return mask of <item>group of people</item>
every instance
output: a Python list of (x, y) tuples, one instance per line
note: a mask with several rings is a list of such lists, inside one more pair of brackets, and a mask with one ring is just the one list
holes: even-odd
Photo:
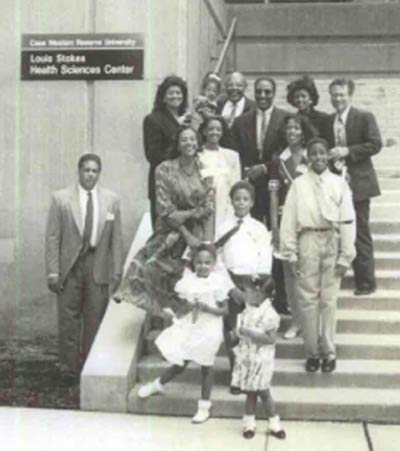
[[(83, 155), (78, 163), (79, 185), (53, 194), (48, 221), (46, 262), (49, 288), (59, 295), (60, 361), (66, 373), (79, 374), (105, 310), (109, 291), (117, 302), (127, 302), (163, 318), (169, 324), (155, 340), (160, 352), (171, 365), (161, 377), (139, 388), (137, 396), (144, 398), (164, 391), (164, 386), (192, 362), (202, 366), (201, 398), (193, 422), (202, 423), (210, 417), (213, 363), (221, 345), (224, 341), (231, 370), (231, 394), (247, 393), (242, 435), (247, 438), (254, 436), (257, 398), (261, 399), (269, 418), (269, 432), (279, 438), (286, 437), (269, 391), (273, 372), (274, 348), (280, 321), (278, 313), (291, 312), (292, 324), (283, 334), (287, 340), (302, 334), (306, 354), (305, 371), (333, 372), (336, 368), (335, 329), (336, 302), (341, 278), (353, 262), (356, 295), (367, 295), (376, 290), (372, 240), (369, 228), (370, 197), (379, 195), (379, 187), (371, 157), (381, 149), (381, 139), (374, 115), (351, 106), (354, 84), (351, 79), (334, 79), (328, 88), (335, 113), (329, 115), (316, 109), (319, 97), (314, 81), (306, 75), (287, 85), (287, 101), (298, 110), (294, 114), (275, 106), (276, 83), (271, 77), (259, 77), (254, 84), (254, 101), (246, 96), (247, 83), (243, 74), (235, 72), (228, 75), (223, 83), (218, 74), (209, 73), (204, 77), (201, 93), (188, 109), (188, 93), (185, 81), (175, 75), (167, 76), (158, 87), (153, 110), (143, 121), (143, 138), (145, 154), (150, 165), (149, 188), (153, 234), (133, 259), (123, 279), (119, 204), (115, 195), (96, 186), (102, 165), (99, 156), (92, 154)], [(107, 275), (113, 275), (111, 288)]]

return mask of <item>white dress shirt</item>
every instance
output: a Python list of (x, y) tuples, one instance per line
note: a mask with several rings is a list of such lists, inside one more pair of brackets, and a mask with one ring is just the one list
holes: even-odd
[[(239, 229), (227, 242), (222, 248), (221, 254), (222, 260), (227, 269), (237, 275), (246, 275), (271, 274), (272, 258), (271, 236), (264, 224), (248, 215), (244, 219)], [(238, 222), (238, 218), (236, 217), (225, 222), (221, 229), (217, 231), (217, 238), (219, 238), (234, 227)]]
[[(262, 110), (258, 109), (256, 111), (256, 127), (257, 147), (260, 152), (263, 148), (266, 133), (267, 133), (268, 128), (272, 112), (274, 107), (272, 105), (270, 108), (266, 110)], [(264, 134), (262, 133), (264, 117), (265, 115), (265, 125)]]
[(221, 113), (222, 117), (229, 122), (231, 118), (233, 110), (236, 105), (235, 114), (235, 118), (239, 117), (243, 112), (245, 104), (245, 97), (243, 96), (236, 104), (229, 100), (226, 101)]
[[(95, 186), (91, 191), (92, 195), (93, 207), (93, 227), (90, 241), (90, 245), (94, 247), (96, 246), (97, 234), (98, 225), (99, 219), (99, 204), (97, 187)], [(83, 229), (85, 224), (87, 203), (88, 197), (88, 191), (83, 188), (79, 183), (78, 185), (79, 195), (80, 207)]]

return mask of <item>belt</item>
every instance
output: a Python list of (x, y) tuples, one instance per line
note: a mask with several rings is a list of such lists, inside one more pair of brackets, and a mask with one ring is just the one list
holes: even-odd
[(301, 229), (301, 232), (306, 232), (310, 231), (317, 232), (326, 232), (334, 230), (334, 228), (327, 227), (315, 228), (309, 227), (305, 227)]

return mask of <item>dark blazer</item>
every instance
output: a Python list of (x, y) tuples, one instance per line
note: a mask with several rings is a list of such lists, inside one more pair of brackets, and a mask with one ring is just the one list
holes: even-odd
[(168, 110), (156, 110), (145, 117), (143, 123), (143, 139), (145, 155), (147, 160), (150, 164), (148, 183), (148, 195), (150, 200), (154, 202), (155, 200), (155, 170), (158, 165), (169, 157), (174, 138), (179, 128), (179, 123)]
[[(346, 122), (346, 134), (347, 144), (350, 153), (346, 158), (346, 162), (350, 179), (350, 186), (352, 190), (354, 201), (360, 201), (365, 200), (380, 194), (379, 186), (376, 173), (373, 166), (371, 157), (379, 152), (382, 146), (382, 141), (379, 129), (375, 118), (372, 113), (351, 107)], [(336, 113), (329, 116), (324, 130), (322, 136), (327, 140), (331, 147), (335, 147), (334, 125)]]
[(328, 120), (329, 114), (318, 110), (312, 109), (311, 109), (309, 113), (305, 114), (300, 113), (298, 114), (302, 115), (308, 119), (310, 123), (314, 128), (318, 135), (318, 136), (322, 136), (321, 135), (326, 126), (326, 121)]
[[(245, 97), (245, 101), (244, 108), (242, 114), (243, 115), (250, 111), (255, 109), (256, 105), (254, 101), (250, 99), (246, 96), (243, 97)], [(226, 96), (223, 96), (217, 100), (217, 113), (219, 116), (222, 112), (226, 102), (228, 100)]]
[(276, 166), (272, 164), (273, 158), (278, 155), (285, 145), (285, 141), (282, 131), (282, 125), (285, 117), (291, 113), (274, 106), (270, 119), (265, 139), (261, 159), (257, 147), (256, 124), (256, 109), (250, 112), (237, 118), (231, 130), (228, 148), (231, 148), (239, 152), (242, 169), (258, 164), (266, 164), (269, 171), (268, 175), (259, 177), (254, 183), (256, 191), (255, 207), (252, 214), (259, 219), (269, 215), (269, 204), (268, 181), (271, 170)]

